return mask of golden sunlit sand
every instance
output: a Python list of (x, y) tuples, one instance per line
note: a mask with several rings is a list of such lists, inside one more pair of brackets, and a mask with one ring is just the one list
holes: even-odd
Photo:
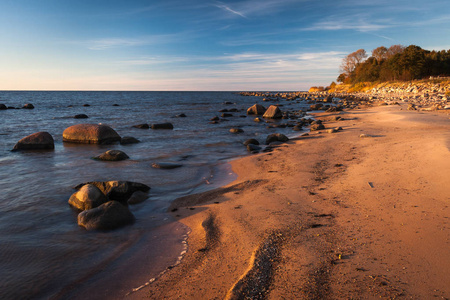
[[(176, 200), (170, 208), (178, 220), (192, 229), (188, 242), (188, 250), (182, 262), (147, 287), (131, 294), (127, 298), (176, 299), (358, 299), (405, 297), (417, 299), (450, 298), (450, 261), (449, 206), (450, 202), (449, 117), (447, 113), (424, 113), (407, 111), (399, 106), (383, 106), (364, 110), (357, 110), (338, 113), (346, 120), (337, 122), (325, 122), (326, 128), (343, 127), (342, 131), (328, 134), (325, 130), (295, 139), (279, 146), (273, 152), (249, 156), (233, 161), (232, 166), (238, 177), (236, 181), (222, 188)], [(317, 116), (324, 121), (337, 114), (323, 113)]]

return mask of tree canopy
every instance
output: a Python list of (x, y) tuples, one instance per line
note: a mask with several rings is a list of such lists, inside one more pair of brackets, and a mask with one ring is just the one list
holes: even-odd
[(393, 45), (388, 48), (381, 46), (373, 50), (371, 56), (367, 58), (366, 50), (360, 49), (350, 54), (344, 58), (341, 67), (341, 73), (337, 79), (338, 82), (350, 83), (384, 81), (398, 80), (405, 81), (423, 78), (433, 76), (450, 76), (450, 50), (432, 51), (424, 50), (418, 46), (412, 45), (406, 47), (399, 45)]

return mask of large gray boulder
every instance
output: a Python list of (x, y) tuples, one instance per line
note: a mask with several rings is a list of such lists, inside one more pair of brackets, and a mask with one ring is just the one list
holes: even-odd
[(121, 137), (117, 133), (115, 130), (110, 127), (105, 125), (91, 124), (78, 124), (70, 127), (64, 130), (63, 135), (63, 141), (66, 142), (76, 143), (97, 144), (108, 144), (121, 141)]
[(271, 105), (266, 111), (263, 116), (263, 118), (279, 119), (283, 117), (281, 110), (277, 107), (279, 106)]
[(133, 223), (135, 219), (133, 215), (127, 207), (116, 201), (110, 201), (92, 209), (86, 210), (78, 214), (78, 225), (84, 227), (88, 230), (109, 230), (121, 227)]
[(17, 142), (12, 151), (25, 150), (37, 150), (54, 149), (54, 140), (52, 136), (47, 132), (38, 132), (23, 138)]
[(72, 206), (77, 209), (82, 211), (94, 208), (99, 206), (104, 203), (108, 201), (106, 196), (102, 192), (102, 191), (95, 186), (91, 184), (86, 184), (80, 188), (77, 192), (73, 193), (68, 202)]
[(259, 104), (254, 104), (254, 105), (247, 109), (247, 114), (250, 115), (262, 115), (264, 114), (266, 110), (265, 107)]
[(108, 161), (119, 161), (124, 160), (129, 158), (129, 157), (125, 152), (118, 150), (109, 150), (105, 152), (93, 158), (93, 159), (97, 160)]
[(86, 184), (90, 184), (94, 185), (98, 188), (107, 196), (109, 200), (113, 200), (125, 202), (129, 199), (134, 192), (139, 191), (148, 192), (150, 189), (150, 187), (144, 184), (135, 182), (125, 181), (108, 181), (102, 182), (97, 181), (93, 182), (82, 183), (74, 188), (78, 189)]

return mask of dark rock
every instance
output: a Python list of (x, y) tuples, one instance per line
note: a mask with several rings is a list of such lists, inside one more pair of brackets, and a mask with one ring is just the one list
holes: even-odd
[(34, 109), (35, 108), (33, 104), (29, 103), (27, 104), (26, 104), (21, 108), (26, 109)]
[(262, 115), (264, 114), (266, 110), (265, 107), (259, 104), (254, 104), (254, 105), (247, 109), (247, 114), (250, 115)]
[(86, 107), (90, 107), (90, 104), (85, 104), (82, 106)]
[(234, 115), (229, 113), (224, 113), (220, 116), (223, 117), (225, 118), (226, 117), (231, 117)]
[(283, 117), (281, 110), (277, 107), (279, 106), (271, 105), (266, 111), (263, 116), (263, 118), (278, 119)]
[(217, 116), (216, 116), (212, 118), (211, 117), (210, 121), (218, 121), (221, 119)]
[(268, 145), (273, 142), (278, 142), (276, 141), (282, 142), (286, 142), (290, 139), (289, 138), (282, 134), (278, 133), (274, 133), (267, 136), (265, 145)]
[(127, 203), (131, 205), (140, 203), (148, 199), (148, 193), (140, 191), (135, 191), (128, 200)]
[(78, 225), (85, 227), (88, 230), (109, 230), (118, 228), (123, 226), (128, 225), (133, 223), (135, 219), (133, 215), (127, 207), (116, 201), (110, 201), (103, 204), (98, 207), (81, 212), (78, 216)]
[(170, 129), (170, 130), (174, 128), (172, 123), (156, 123), (151, 125), (151, 129)]
[(258, 117), (254, 119), (254, 122), (260, 122), (264, 121), (260, 118)]
[(188, 117), (183, 113), (176, 115), (177, 118), (183, 118)]
[(105, 125), (91, 124), (78, 124), (70, 127), (64, 130), (63, 135), (63, 141), (66, 142), (76, 143), (99, 144), (110, 144), (116, 142), (120, 142), (121, 138), (117, 133), (117, 132), (110, 127)]
[(228, 131), (230, 131), (230, 133), (243, 133), (244, 131), (243, 129), (239, 128), (232, 128)]
[(228, 105), (232, 105), (234, 103), (232, 102), (226, 101), (222, 104)]
[(99, 155), (93, 158), (93, 159), (97, 160), (108, 161), (119, 161), (124, 160), (129, 158), (129, 156), (125, 153), (123, 151), (117, 150), (109, 150)]
[(0, 104), (0, 110), (4, 110), (8, 109), (6, 105), (4, 104)]
[(229, 112), (238, 112), (240, 111), (236, 108), (233, 108), (229, 109)]
[(118, 104), (114, 104), (111, 106), (117, 107), (120, 105)]
[(324, 99), (324, 102), (329, 103), (331, 103), (333, 99), (333, 96), (329, 95)]
[(313, 110), (319, 110), (322, 106), (323, 108), (323, 104), (319, 103), (318, 104), (314, 104), (310, 106), (310, 109)]
[(144, 124), (133, 125), (132, 127), (140, 129), (149, 129), (150, 127), (149, 125), (144, 123)]
[(227, 109), (222, 109), (217, 112), (223, 112), (221, 113), (225, 112), (229, 112), (229, 110)]
[(248, 144), (247, 146), (247, 150), (250, 152), (260, 151), (262, 148), (260, 146), (253, 144)]
[(312, 124), (310, 128), (311, 132), (312, 131), (322, 130), (326, 128), (325, 127), (323, 124)]
[(38, 132), (23, 138), (17, 142), (12, 151), (25, 150), (50, 150), (54, 149), (54, 140), (52, 136), (47, 132)]
[(78, 114), (73, 117), (76, 119), (85, 119), (89, 117), (85, 114)]
[(150, 189), (150, 187), (144, 184), (135, 182), (125, 181), (110, 181), (100, 182), (97, 181), (93, 182), (89, 182), (83, 183), (75, 187), (75, 189), (79, 189), (86, 184), (90, 184), (94, 185), (102, 191), (110, 200), (123, 201), (127, 201), (131, 196), (134, 192), (139, 191), (148, 192)]
[(295, 125), (293, 128), (294, 131), (302, 131), (302, 129), (303, 129), (301, 125)]
[(260, 144), (258, 140), (254, 139), (249, 139), (247, 140), (243, 143), (243, 144), (247, 146), (247, 145), (251, 144), (255, 145), (259, 145)]
[(121, 145), (125, 145), (130, 144), (140, 143), (141, 142), (137, 139), (133, 137), (125, 136), (127, 137), (122, 137), (120, 143)]
[(153, 163), (152, 166), (153, 168), (164, 169), (173, 169), (178, 168), (183, 166), (182, 164), (167, 162), (161, 162), (157, 163)]
[(104, 203), (108, 201), (107, 197), (102, 193), (102, 191), (95, 186), (90, 184), (83, 185), (78, 191), (72, 194), (68, 202), (72, 206), (79, 210), (83, 211), (97, 207)]

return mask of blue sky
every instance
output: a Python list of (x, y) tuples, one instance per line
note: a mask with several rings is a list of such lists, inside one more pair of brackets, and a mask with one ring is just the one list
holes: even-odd
[(398, 44), (407, 45), (413, 44), (429, 50), (450, 49), (450, 0), (419, 1), (415, 0), (346, 0), (342, 1), (294, 0), (246, 0), (242, 1), (176, 0), (151, 1), (41, 0), (0, 0), (0, 90), (305, 90), (314, 85), (327, 85), (339, 75), (339, 64), (346, 55), (361, 48), (370, 53), (376, 47)]

